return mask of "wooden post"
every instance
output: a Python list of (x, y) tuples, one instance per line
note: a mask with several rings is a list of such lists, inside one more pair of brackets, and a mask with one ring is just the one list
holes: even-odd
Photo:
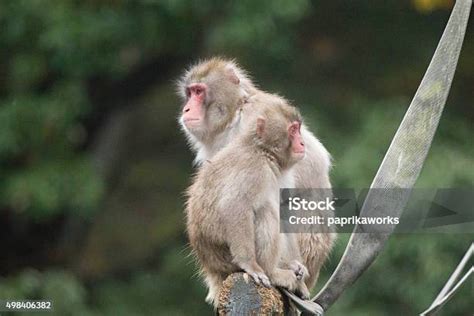
[(290, 305), (289, 301), (281, 292), (274, 288), (267, 288), (261, 285), (257, 285), (246, 273), (241, 272), (232, 274), (224, 281), (219, 297), (218, 316), (257, 315), (297, 315), (296, 309)]

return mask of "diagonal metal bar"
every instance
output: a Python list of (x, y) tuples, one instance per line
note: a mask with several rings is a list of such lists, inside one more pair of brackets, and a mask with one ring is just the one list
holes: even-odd
[(472, 243), (470, 247), (453, 273), (448, 280), (444, 287), (435, 299), (435, 302), (441, 300), (452, 287), (454, 283), (459, 276), (469, 260), (474, 254), (474, 243)]
[(469, 261), (474, 255), (474, 243), (472, 243), (470, 247), (446, 283), (429, 308), (420, 315), (433, 315), (454, 293), (473, 271), (474, 267), (471, 266), (471, 268), (456, 285), (454, 284)]
[(434, 302), (432, 306), (421, 314), (419, 315), (422, 316), (430, 316), (434, 315), (441, 309), (443, 305), (451, 299), (456, 292), (457, 292), (470, 276), (474, 274), (474, 267), (471, 267), (468, 271), (460, 280), (450, 291), (446, 293), (446, 295), (439, 300)]
[(286, 296), (290, 298), (291, 302), (295, 305), (296, 308), (311, 315), (316, 315), (321, 316), (325, 313), (321, 306), (314, 302), (308, 300), (304, 300), (294, 294), (290, 292), (284, 288), (280, 288), (280, 289)]
[[(400, 216), (410, 196), (410, 191), (418, 177), (430, 147), (450, 89), (460, 52), (473, 0), (457, 0), (434, 55), (419, 87), (399, 127), (372, 183), (371, 187), (385, 190), (370, 190), (363, 204), (360, 215), (366, 217), (389, 215), (393, 217)], [(395, 225), (384, 226), (380, 231), (367, 233), (363, 225), (358, 225), (354, 229), (343, 256), (331, 278), (313, 300), (325, 311), (335, 302), (345, 289), (355, 282), (358, 278), (372, 263), (383, 248), (387, 240), (393, 231)], [(303, 301), (298, 304), (304, 314), (323, 315), (313, 304), (307, 304)], [(396, 190), (402, 187), (406, 190)]]

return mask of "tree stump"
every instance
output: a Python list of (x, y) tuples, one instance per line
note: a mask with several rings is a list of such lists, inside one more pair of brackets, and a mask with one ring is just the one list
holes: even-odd
[(248, 274), (242, 272), (231, 274), (223, 283), (219, 297), (218, 316), (255, 315), (297, 315), (296, 309), (290, 305), (289, 300), (279, 291), (275, 287), (267, 288), (261, 285), (257, 285)]

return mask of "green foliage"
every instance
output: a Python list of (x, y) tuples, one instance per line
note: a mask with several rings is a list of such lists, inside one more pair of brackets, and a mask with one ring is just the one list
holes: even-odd
[[(406, 99), (388, 100), (381, 102), (357, 101), (350, 107), (361, 112), (346, 121), (352, 137), (348, 139), (347, 134), (340, 135), (336, 134), (329, 139), (328, 146), (334, 157), (335, 168), (333, 174), (333, 182), (336, 187), (344, 187), (365, 188), (369, 186), (384, 156), (409, 104)], [(472, 185), (474, 177), (474, 170), (470, 167), (474, 153), (474, 149), (466, 140), (473, 136), (467, 122), (461, 118), (451, 116), (447, 118), (443, 117), (421, 174), (417, 182), (417, 187), (431, 188), (436, 187), (440, 188), (459, 187)], [(328, 128), (336, 128), (332, 126)]]
[(64, 82), (54, 87), (48, 95), (27, 94), (15, 95), (0, 103), (0, 172), (3, 176), (0, 185), (0, 206), (9, 208), (15, 211), (32, 215), (38, 218), (70, 210), (82, 214), (95, 208), (102, 192), (101, 179), (94, 173), (86, 156), (77, 153), (76, 149), (84, 140), (86, 131), (78, 120), (87, 112), (88, 105), (84, 100), (85, 93), (76, 82)]
[(134, 273), (131, 280), (127, 282), (121, 281), (113, 281), (105, 283), (93, 292), (94, 297), (99, 309), (105, 314), (110, 315), (181, 315), (185, 314), (202, 315), (212, 313), (212, 309), (201, 302), (206, 293), (202, 283), (192, 269), (192, 261), (180, 246), (174, 245), (178, 248), (165, 251), (166, 255), (159, 271), (142, 271)]
[[(26, 270), (16, 276), (1, 280), (0, 285), (0, 296), (3, 299), (18, 300), (41, 300), (50, 301), (53, 307), (52, 311), (46, 312), (50, 315), (98, 315), (91, 312), (86, 305), (86, 290), (79, 280), (74, 276), (68, 272), (56, 270), (52, 270), (45, 273), (41, 273), (35, 270)], [(29, 315), (28, 311), (23, 313), (18, 313), (18, 315)]]
[[(353, 315), (381, 314), (386, 315), (412, 315), (419, 314), (429, 306), (451, 274), (461, 259), (460, 255), (466, 251), (474, 237), (473, 233), (469, 235), (455, 234), (457, 235), (424, 235), (406, 236), (400, 235), (392, 237), (383, 253), (377, 260), (331, 309), (331, 313), (336, 315), (349, 313)], [(472, 292), (468, 283), (466, 288), (459, 292), (442, 310), (441, 315), (463, 315), (472, 308)], [(341, 251), (341, 244), (336, 251)]]

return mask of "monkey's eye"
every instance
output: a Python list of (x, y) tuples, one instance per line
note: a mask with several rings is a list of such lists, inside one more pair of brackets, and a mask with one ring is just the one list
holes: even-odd
[(194, 91), (197, 96), (200, 96), (202, 94), (203, 90), (204, 89), (199, 88), (195, 88)]
[(191, 96), (191, 90), (189, 88), (185, 88), (185, 94), (187, 98), (190, 98)]

